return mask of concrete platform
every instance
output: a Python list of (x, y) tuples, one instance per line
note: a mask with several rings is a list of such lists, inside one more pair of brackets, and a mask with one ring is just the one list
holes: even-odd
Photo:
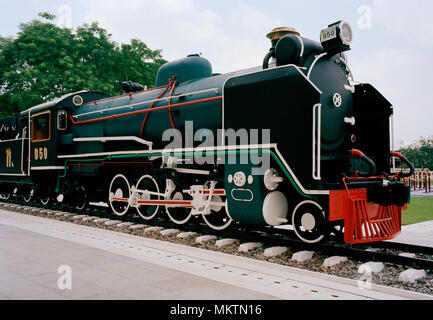
[(415, 191), (411, 191), (411, 197), (433, 197), (433, 192), (427, 193), (425, 191), (421, 190), (417, 190)]
[[(99, 229), (0, 210), (0, 299), (94, 299), (221, 300), (262, 300), (269, 299), (314, 300), (323, 299), (327, 300), (412, 299), (433, 299), (433, 297), (375, 285), (369, 290), (359, 287), (357, 281), (321, 274), (231, 255)], [(70, 267), (72, 289), (61, 290), (58, 285), (59, 279), (64, 275), (57, 272), (60, 266)]]
[[(63, 300), (67, 299), (80, 300), (106, 300), (137, 299), (148, 300), (209, 299), (213, 300), (228, 299), (253, 300), (276, 299), (275, 297), (186, 273), (103, 250), (13, 227), (0, 224), (0, 300), (12, 299), (17, 300)], [(71, 267), (71, 290), (61, 290), (58, 286), (59, 278), (66, 273), (61, 270), (58, 274), (58, 267), (67, 265)]]
[[(402, 231), (397, 237), (389, 241), (393, 242), (406, 243), (415, 245), (433, 247), (433, 221), (426, 222), (405, 226), (402, 226)], [(433, 207), (432, 209), (432, 217), (433, 215)]]

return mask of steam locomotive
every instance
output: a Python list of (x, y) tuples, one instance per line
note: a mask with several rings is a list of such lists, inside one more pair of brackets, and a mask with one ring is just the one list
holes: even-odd
[[(234, 224), (276, 227), (289, 225), (303, 242), (317, 243), (331, 233), (344, 237), (344, 241), (351, 244), (387, 240), (400, 233), (402, 208), (410, 201), (410, 190), (401, 179), (413, 174), (413, 166), (403, 155), (390, 151), (390, 122), (394, 108), (372, 85), (354, 82), (345, 54), (352, 41), (352, 29), (348, 23), (339, 21), (322, 30), (319, 42), (303, 38), (294, 28), (277, 28), (267, 35), (272, 45), (260, 67), (224, 74), (214, 74), (208, 60), (196, 55), (165, 64), (158, 71), (155, 88), (144, 90), (131, 83), (124, 83), (125, 94), (115, 97), (98, 92), (84, 91), (70, 94), (23, 111), (19, 116), (0, 120), (0, 193), (4, 199), (18, 198), (26, 202), (38, 201), (45, 205), (58, 201), (83, 211), (90, 203), (105, 202), (116, 217), (135, 211), (145, 220), (151, 220), (165, 213), (173, 223), (181, 225), (201, 217), (207, 225), (216, 230), (223, 230)], [(390, 163), (395, 156), (410, 167), (409, 173), (392, 173)]]

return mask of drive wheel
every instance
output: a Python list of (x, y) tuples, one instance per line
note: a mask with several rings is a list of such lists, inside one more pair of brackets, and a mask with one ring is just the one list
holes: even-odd
[[(215, 204), (211, 205), (211, 210), (210, 214), (202, 216), (206, 224), (211, 228), (218, 231), (225, 230), (230, 226), (233, 221), (228, 212), (227, 205), (227, 201), (223, 202), (222, 198), (219, 196), (213, 196), (211, 202), (215, 203)], [(220, 205), (216, 204), (217, 203), (220, 203)]]
[[(160, 193), (158, 184), (156, 180), (152, 176), (148, 175), (144, 175), (138, 180), (136, 188), (140, 190), (144, 191), (144, 193), (140, 193), (138, 197), (138, 205), (140, 201), (160, 200)], [(142, 204), (137, 207), (137, 212), (144, 220), (149, 221), (155, 218), (157, 214), (159, 209), (159, 205), (150, 205)]]
[[(181, 225), (188, 223), (192, 216), (192, 208), (182, 207), (172, 207), (166, 206), (166, 210), (168, 217), (169, 215), (170, 220), (176, 224)], [(190, 196), (181, 192), (182, 191), (175, 191), (172, 197), (173, 198), (169, 200), (184, 201), (182, 200), (188, 201), (192, 200)]]
[(295, 232), (298, 238), (304, 242), (309, 243), (317, 243), (323, 240), (327, 234), (328, 226), (323, 209), (316, 203), (312, 201), (304, 201), (297, 206), (294, 211), (292, 215), (292, 225)]
[(130, 196), (130, 187), (129, 183), (127, 179), (124, 175), (120, 174), (114, 177), (111, 182), (109, 189), (109, 203), (112, 210), (115, 215), (119, 216), (123, 216), (127, 213), (130, 206), (128, 201)]

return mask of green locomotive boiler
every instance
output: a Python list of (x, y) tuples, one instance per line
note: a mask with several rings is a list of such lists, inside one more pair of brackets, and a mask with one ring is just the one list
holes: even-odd
[(77, 92), (26, 110), (17, 117), (0, 120), (11, 132), (0, 143), (0, 191), (4, 199), (19, 198), (27, 202), (39, 201), (44, 204), (59, 201), (83, 211), (90, 203), (105, 202), (118, 217), (135, 211), (145, 220), (153, 220), (160, 214), (166, 214), (171, 221), (180, 225), (190, 222), (193, 217), (201, 217), (212, 229), (223, 230), (234, 224), (275, 227), (290, 225), (301, 240), (310, 243), (320, 242), (330, 233), (343, 235), (346, 243), (374, 242), (392, 238), (401, 230), (401, 210), (409, 201), (410, 191), (401, 179), (413, 173), (391, 174), (391, 157), (398, 157), (413, 170), (412, 166), (403, 155), (390, 151), (390, 123), (393, 107), (372, 85), (355, 83), (344, 52), (350, 49), (352, 30), (346, 22), (338, 21), (321, 32), (320, 43), (302, 37), (293, 28), (276, 28), (268, 36), (272, 45), (261, 66), (226, 74), (214, 74), (210, 62), (196, 54), (167, 64), (159, 70), (154, 88), (113, 97), (97, 92)]

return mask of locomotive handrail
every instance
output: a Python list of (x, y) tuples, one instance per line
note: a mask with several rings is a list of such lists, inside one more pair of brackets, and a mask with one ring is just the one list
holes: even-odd
[[(27, 127), (24, 127), (22, 130), (22, 136), (21, 140), (22, 140), (21, 146), (22, 144), (21, 153), (21, 173), (24, 174), (25, 174), (24, 165), (24, 142), (26, 139), (27, 131)], [(28, 139), (30, 140), (30, 136)], [(18, 140), (18, 135), (17, 138)], [(30, 142), (29, 143), (30, 145)]]
[(76, 142), (99, 142), (104, 143), (110, 141), (135, 141), (141, 144), (149, 146), (149, 150), (152, 150), (153, 144), (154, 143), (134, 136), (122, 136), (120, 137), (98, 137), (78, 138), (74, 138), (73, 141)]
[[(89, 115), (96, 114), (100, 113), (101, 114), (108, 111), (112, 111), (117, 110), (130, 108), (131, 109), (136, 106), (143, 105), (149, 103), (154, 103), (162, 101), (169, 100), (170, 98), (171, 97), (167, 97), (165, 98), (164, 98), (149, 100), (133, 104), (125, 105), (117, 107), (104, 109), (102, 110), (97, 110), (89, 112), (76, 115), (73, 115), (73, 118), (76, 118)], [(210, 89), (204, 90), (183, 94), (175, 97), (178, 98), (189, 96), (196, 95), (209, 92), (215, 92), (215, 94), (218, 94), (218, 88), (214, 88)]]
[(29, 140), (29, 138), (14, 138), (16, 139), (1, 140), (0, 139), (0, 143), (9, 142), (23, 140)]
[(348, 73), (348, 77), (350, 77), (353, 82), (354, 80), (354, 78), (353, 73), (345, 60), (341, 58), (340, 58), (336, 60), (342, 62), (348, 71), (349, 75)]
[(314, 67), (319, 60), (323, 57), (327, 55), (327, 53), (326, 52), (316, 56), (314, 61), (313, 62), (310, 67), (307, 75), (307, 79), (309, 79), (310, 81), (311, 74)]
[[(317, 104), (313, 106), (313, 141), (312, 145), (313, 151), (313, 164), (312, 168), (313, 174), (313, 180), (321, 180), (321, 116), (322, 104)], [(317, 130), (315, 129), (317, 124)], [(315, 111), (318, 110), (318, 112)], [(317, 117), (316, 115), (317, 112)]]
[(370, 174), (370, 176), (374, 174), (376, 170), (376, 166), (374, 162), (367, 156), (361, 151), (356, 149), (352, 149), (350, 152), (351, 155), (360, 157), (361, 159), (362, 160), (367, 163), (367, 164), (370, 168), (369, 176)]
[(401, 178), (407, 178), (412, 176), (415, 172), (415, 168), (413, 164), (402, 154), (398, 152), (392, 152), (391, 155), (392, 157), (396, 157), (398, 158), (408, 166), (410, 170), (409, 173), (403, 173), (403, 171), (401, 171), (395, 175)]
[(268, 69), (269, 65), (269, 60), (273, 57), (275, 57), (275, 50), (273, 47), (267, 54), (264, 59), (263, 64), (263, 68), (264, 70)]
[(99, 118), (83, 120), (81, 121), (75, 121), (71, 115), (69, 115), (71, 122), (75, 125), (79, 125), (87, 123), (113, 119), (140, 114), (157, 111), (183, 107), (198, 104), (215, 101), (222, 100), (222, 96), (218, 96), (204, 99), (185, 102), (172, 105), (167, 105), (159, 107), (152, 109), (146, 109), (133, 111), (120, 114), (111, 115)]

